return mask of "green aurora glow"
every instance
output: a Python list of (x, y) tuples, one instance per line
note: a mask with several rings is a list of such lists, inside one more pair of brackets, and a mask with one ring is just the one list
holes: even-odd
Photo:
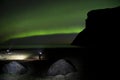
[[(13, 0), (5, 0), (6, 1), (2, 0), (4, 1), (2, 6), (1, 9), (3, 9), (3, 15), (1, 15), (0, 22), (0, 41), (3, 41), (11, 39), (18, 38), (40, 35), (44, 35), (61, 34), (67, 34), (76, 33), (76, 34), (80, 32), (84, 29), (85, 25), (85, 20), (87, 17), (87, 12), (94, 9), (98, 9), (115, 7), (119, 5), (120, 3), (120, 1), (118, 0), (98, 0), (74, 0), (52, 1), (47, 0), (43, 2), (40, 2), (40, 4), (39, 4), (39, 0), (34, 3), (35, 4), (29, 3), (29, 1), (23, 5), (22, 2), (17, 5), (18, 4), (17, 1)], [(29, 7), (28, 2), (30, 5)], [(23, 0), (23, 4), (24, 2), (24, 0)], [(14, 2), (16, 3), (11, 3)]]

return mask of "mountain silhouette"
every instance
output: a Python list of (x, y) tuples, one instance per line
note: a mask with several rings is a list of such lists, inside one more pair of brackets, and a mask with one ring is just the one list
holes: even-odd
[(119, 44), (118, 44), (120, 40), (119, 38), (120, 36), (120, 28), (119, 30), (120, 26), (120, 6), (118, 7), (113, 8), (109, 8), (103, 9), (93, 10), (89, 12), (88, 12), (87, 16), (88, 16), (86, 20), (86, 27), (83, 31), (79, 33), (72, 43), (72, 45), (82, 46), (89, 47), (113, 47), (118, 45), (119, 47)]
[(72, 44), (71, 43), (76, 36), (78, 34), (55, 34), (53, 35), (48, 35), (36, 36), (32, 36), (28, 37), (20, 38), (11, 39), (7, 41), (4, 43), (2, 44), (5, 45), (56, 45), (61, 44), (59, 45), (66, 44), (64, 45), (68, 44)]

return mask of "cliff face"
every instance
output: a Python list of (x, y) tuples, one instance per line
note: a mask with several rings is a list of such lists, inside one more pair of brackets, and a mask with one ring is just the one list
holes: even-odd
[(78, 35), (73, 42), (72, 45), (84, 46), (91, 47), (110, 47), (110, 46), (112, 47), (116, 45), (120, 45), (118, 44), (120, 40), (119, 41), (120, 33), (120, 28), (119, 30), (120, 26), (120, 7), (115, 7), (117, 8), (111, 8), (105, 9), (95, 10), (88, 12), (87, 16), (89, 17), (86, 20), (86, 28), (80, 33)]

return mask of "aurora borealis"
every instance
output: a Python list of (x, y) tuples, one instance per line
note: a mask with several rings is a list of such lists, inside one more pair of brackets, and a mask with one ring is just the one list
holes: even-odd
[[(76, 35), (84, 29), (85, 25), (85, 20), (87, 17), (87, 13), (88, 11), (96, 9), (109, 8), (115, 7), (120, 5), (120, 1), (118, 0), (1, 0), (0, 7), (0, 12), (1, 10), (0, 17), (0, 42), (16, 38), (21, 38), (35, 36), (39, 36), (59, 34), (76, 34)], [(73, 37), (70, 38), (73, 39)]]

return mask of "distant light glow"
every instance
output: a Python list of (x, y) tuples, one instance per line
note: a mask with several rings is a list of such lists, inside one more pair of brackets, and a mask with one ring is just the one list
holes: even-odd
[[(3, 54), (5, 53), (1, 52), (0, 55), (0, 60), (39, 60), (39, 58), (38, 54), (36, 55), (35, 53), (31, 52), (17, 51), (12, 52), (12, 51), (8, 53)], [(43, 52), (39, 53), (42, 54), (42, 53)]]
[(9, 49), (6, 50), (9, 54), (10, 50)]
[(0, 52), (0, 57), (1, 55), (0, 60), (23, 60), (27, 59), (32, 55), (24, 52), (23, 53), (21, 52), (7, 52), (7, 54), (2, 54), (4, 53), (1, 54)]
[(39, 52), (40, 56), (42, 53), (43, 52)]
[(9, 60), (14, 60), (12, 59), (17, 60), (23, 60), (27, 58), (29, 56), (25, 55), (13, 55), (6, 58)]

